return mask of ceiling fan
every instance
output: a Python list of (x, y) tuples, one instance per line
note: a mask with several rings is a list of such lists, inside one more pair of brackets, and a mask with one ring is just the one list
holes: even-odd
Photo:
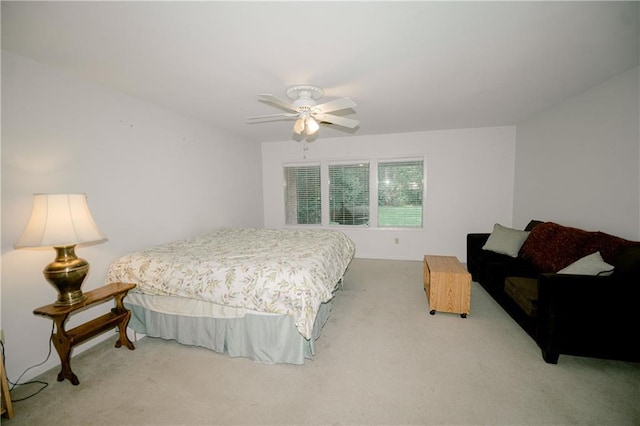
[(271, 104), (288, 112), (253, 117), (249, 117), (248, 121), (274, 119), (296, 119), (293, 129), (296, 134), (309, 136), (315, 134), (319, 128), (319, 123), (333, 124), (351, 129), (356, 128), (360, 121), (328, 113), (348, 109), (358, 105), (349, 98), (344, 97), (321, 104), (317, 102), (323, 96), (324, 92), (321, 88), (310, 85), (297, 85), (289, 88), (286, 92), (288, 98), (293, 101), (290, 103), (271, 94), (258, 94), (259, 101)]

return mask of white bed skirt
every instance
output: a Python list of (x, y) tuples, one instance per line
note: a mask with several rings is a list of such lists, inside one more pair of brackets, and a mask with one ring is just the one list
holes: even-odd
[(182, 344), (202, 347), (234, 357), (245, 357), (261, 363), (279, 363), (304, 364), (305, 359), (312, 359), (315, 354), (315, 340), (319, 338), (322, 329), (329, 317), (332, 301), (321, 304), (319, 311), (314, 323), (312, 339), (306, 339), (298, 332), (292, 317), (284, 315), (266, 314), (247, 312), (241, 317), (229, 318), (217, 318), (160, 312), (149, 309), (139, 304), (128, 303), (125, 299), (125, 306), (132, 311), (129, 327), (139, 333), (152, 337), (174, 340)]

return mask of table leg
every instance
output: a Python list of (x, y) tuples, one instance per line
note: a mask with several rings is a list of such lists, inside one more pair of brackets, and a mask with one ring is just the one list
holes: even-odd
[(57, 381), (62, 381), (67, 378), (73, 385), (78, 385), (79, 381), (77, 377), (71, 369), (70, 365), (71, 341), (64, 328), (64, 324), (67, 320), (67, 316), (53, 318), (56, 325), (56, 332), (52, 337), (53, 342), (60, 359), (62, 368), (57, 377)]
[(128, 323), (130, 319), (131, 313), (129, 310), (126, 315), (120, 322), (118, 325), (119, 331), (119, 338), (116, 342), (114, 347), (119, 348), (124, 344), (129, 350), (134, 350), (135, 348), (134, 344), (130, 341), (127, 335), (126, 330)]
[(119, 332), (119, 338), (115, 345), (116, 349), (124, 345), (130, 350), (134, 350), (135, 348), (134, 344), (130, 341), (127, 335), (126, 330), (129, 321), (131, 316), (131, 312), (124, 307), (123, 300), (127, 293), (128, 292), (124, 292), (114, 296), (115, 302), (116, 307), (114, 308), (116, 313), (120, 314), (121, 313), (126, 312), (126, 317), (118, 324)]

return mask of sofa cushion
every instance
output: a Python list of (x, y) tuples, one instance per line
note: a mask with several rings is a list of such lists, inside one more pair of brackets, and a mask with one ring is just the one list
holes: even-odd
[(530, 231), (534, 229), (537, 225), (544, 223), (544, 221), (535, 220), (531, 220), (525, 228), (524, 230), (526, 231)]
[(591, 233), (580, 229), (560, 225), (553, 222), (546, 222), (536, 226), (530, 233), (523, 245), (520, 251), (520, 256), (529, 261), (542, 272), (556, 272), (588, 254), (584, 253), (585, 247), (589, 241)]
[(538, 282), (536, 278), (513, 277), (507, 277), (505, 280), (504, 289), (507, 294), (518, 304), (528, 316), (533, 317), (537, 316), (538, 296)]
[(617, 255), (613, 259), (611, 263), (615, 266), (614, 275), (626, 278), (636, 277), (640, 277), (640, 245), (626, 247), (619, 251)]
[(497, 253), (507, 255), (514, 258), (518, 256), (519, 251), (529, 234), (529, 232), (509, 228), (496, 223), (491, 234), (482, 249)]
[(580, 259), (557, 272), (561, 274), (590, 275), (609, 275), (614, 271), (614, 267), (604, 261), (599, 251), (598, 251)]

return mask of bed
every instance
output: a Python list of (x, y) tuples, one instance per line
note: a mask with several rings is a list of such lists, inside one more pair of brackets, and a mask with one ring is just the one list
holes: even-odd
[(138, 286), (127, 295), (125, 303), (132, 313), (129, 327), (138, 333), (153, 337), (175, 340), (183, 344), (199, 346), (232, 356), (246, 357), (258, 362), (302, 364), (315, 355), (315, 342), (329, 317), (334, 296), (355, 253), (355, 244), (340, 231), (308, 229), (301, 230), (254, 228), (220, 228), (197, 237), (156, 246), (129, 254), (113, 262), (109, 268), (106, 281), (134, 283)]

